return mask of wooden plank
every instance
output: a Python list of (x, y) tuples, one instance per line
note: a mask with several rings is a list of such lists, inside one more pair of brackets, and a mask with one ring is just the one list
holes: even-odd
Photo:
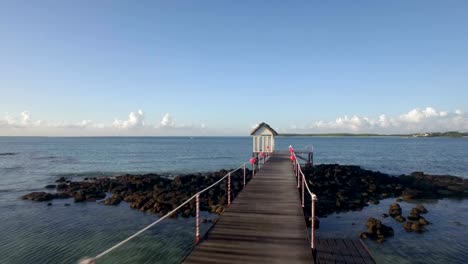
[(335, 259), (329, 246), (326, 239), (317, 239), (316, 242), (316, 262), (322, 264), (333, 264), (335, 263)]
[(347, 262), (343, 256), (344, 252), (339, 249), (334, 239), (328, 239), (327, 241), (332, 250), (332, 253), (335, 259), (335, 263), (339, 264), (343, 264)]
[(353, 243), (351, 240), (343, 239), (343, 243), (345, 244), (349, 251), (351, 255), (354, 260), (355, 263), (360, 264), (365, 264), (365, 263), (361, 256), (358, 252)]
[(286, 153), (272, 156), (267, 164), (255, 176), (249, 183), (245, 190), (241, 192), (207, 235), (205, 240), (195, 247), (189, 256), (183, 262), (185, 263), (312, 263), (313, 259), (307, 236), (307, 231), (301, 205), (297, 191), (297, 183), (291, 168), (290, 156)]
[(338, 253), (340, 256), (341, 261), (343, 261), (343, 263), (355, 263), (355, 261), (350, 251), (346, 246), (343, 239), (333, 239), (334, 242), (338, 251)]
[(357, 251), (360, 255), (363, 260), (366, 264), (375, 264), (375, 262), (374, 260), (369, 253), (364, 247), (362, 244), (363, 243), (359, 240), (353, 239), (355, 240), (351, 240)]

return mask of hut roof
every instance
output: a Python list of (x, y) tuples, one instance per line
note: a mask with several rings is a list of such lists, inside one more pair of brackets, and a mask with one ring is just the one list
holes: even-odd
[(260, 128), (265, 127), (265, 129), (269, 130), (274, 136), (278, 136), (278, 133), (272, 128), (267, 124), (264, 122), (261, 123), (254, 129), (252, 131), (250, 134), (250, 135), (254, 135)]

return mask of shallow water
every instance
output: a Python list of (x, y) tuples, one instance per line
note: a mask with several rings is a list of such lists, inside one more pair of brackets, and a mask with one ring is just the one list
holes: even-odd
[[(130, 173), (159, 172), (173, 173), (178, 172), (210, 171), (225, 168), (235, 168), (250, 157), (251, 137), (230, 138), (215, 137), (210, 138), (0, 138), (0, 153), (15, 153), (15, 155), (0, 155), (0, 263), (74, 263), (83, 256), (90, 256), (99, 253), (158, 218), (156, 215), (143, 213), (129, 208), (125, 202), (114, 208), (91, 202), (75, 204), (70, 200), (53, 200), (54, 205), (49, 207), (44, 203), (36, 203), (19, 199), (20, 196), (32, 191), (42, 191), (44, 186), (54, 182), (57, 177), (64, 176), (80, 179), (84, 177)], [(393, 174), (400, 174), (418, 170), (438, 174), (468, 175), (468, 139), (427, 138), (360, 138), (338, 137), (326, 138), (280, 137), (277, 142), (278, 148), (285, 149), (291, 144), (297, 149), (303, 149), (309, 145), (314, 145), (316, 163), (333, 163), (361, 165), (365, 168)], [(406, 234), (399, 226), (395, 226), (396, 235), (382, 245), (366, 242), (373, 254), (382, 263), (409, 262), (434, 263), (438, 260), (456, 263), (466, 258), (468, 230), (466, 222), (468, 209), (466, 201), (443, 200), (425, 204), (429, 211), (426, 218), (433, 223), (425, 234)], [(101, 263), (154, 263), (178, 263), (193, 245), (194, 233), (194, 218), (166, 220), (140, 237), (103, 258)], [(361, 231), (368, 216), (377, 217), (388, 209), (389, 199), (378, 205), (369, 206), (361, 212), (352, 212), (322, 219), (319, 235), (327, 235), (355, 237)], [(202, 231), (207, 229), (211, 224), (202, 224)], [(385, 219), (384, 223), (394, 224), (392, 219)], [(403, 204), (404, 211), (408, 211), (410, 205)], [(357, 223), (353, 227), (350, 222)]]
[(448, 199), (440, 200), (422, 200), (411, 203), (401, 202), (402, 212), (405, 217), (415, 205), (421, 203), (430, 211), (423, 215), (431, 224), (426, 227), (427, 231), (423, 233), (409, 233), (404, 230), (401, 224), (389, 217), (381, 218), (382, 213), (388, 213), (389, 205), (395, 202), (395, 199), (384, 199), (377, 205), (371, 205), (358, 212), (349, 212), (331, 215), (320, 219), (320, 227), (317, 231), (317, 236), (327, 238), (356, 238), (361, 232), (366, 231), (365, 223), (369, 217), (377, 218), (384, 224), (392, 227), (395, 233), (394, 237), (389, 238), (382, 244), (369, 240), (363, 240), (378, 263), (465, 263), (468, 258), (468, 238), (467, 234), (468, 220), (468, 201)]

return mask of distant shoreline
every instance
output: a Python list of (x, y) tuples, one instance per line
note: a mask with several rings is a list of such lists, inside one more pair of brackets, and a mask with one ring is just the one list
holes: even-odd
[(449, 138), (468, 138), (468, 132), (430, 132), (428, 133), (424, 133), (402, 134), (382, 134), (360, 133), (326, 133), (298, 134), (292, 133), (280, 134), (280, 136), (289, 137), (295, 137), (299, 136), (308, 137), (403, 137), (426, 138), (442, 137)]

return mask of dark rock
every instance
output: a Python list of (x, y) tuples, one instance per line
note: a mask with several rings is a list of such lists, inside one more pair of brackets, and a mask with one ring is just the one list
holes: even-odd
[(190, 217), (191, 215), (191, 210), (189, 209), (187, 209), (183, 211), (182, 216), (185, 217)]
[(425, 231), (424, 225), (418, 222), (413, 222), (411, 226), (411, 230), (415, 232), (419, 232), (420, 233)]
[(416, 209), (419, 213), (420, 214), (424, 214), (428, 212), (428, 211), (423, 205), (419, 204), (413, 209)]
[(389, 215), (385, 213), (384, 212), (381, 216), (383, 217), (381, 218), (387, 218)]
[(56, 185), (52, 184), (48, 185), (46, 185), (45, 188), (48, 189), (52, 189), (56, 188)]
[(425, 227), (425, 225), (418, 222), (414, 222), (408, 221), (403, 224), (403, 228), (408, 232), (418, 232), (420, 233), (425, 231), (424, 225)]
[(106, 199), (104, 202), (105, 205), (117, 205), (121, 202), (121, 198), (119, 196), (115, 196), (115, 195), (111, 197)]
[(408, 231), (406, 232), (410, 232), (412, 231), (411, 227), (413, 223), (414, 222), (409, 221), (407, 223), (406, 221), (403, 225), (404, 230)]
[(365, 234), (365, 236), (375, 240), (380, 243), (384, 242), (385, 238), (388, 237), (393, 236), (394, 234), (393, 228), (392, 228), (381, 223), (381, 221), (374, 218), (369, 218), (366, 223), (367, 231)]
[(394, 203), (390, 205), (389, 212), (388, 214), (392, 217), (394, 217), (398, 216), (402, 214), (402, 210), (399, 204), (398, 203)]
[(423, 225), (427, 225), (431, 223), (424, 218), (425, 217), (420, 216), (419, 220), (418, 221), (419, 223)]
[(70, 204), (68, 203), (63, 204), (66, 206), (70, 206)]
[(33, 192), (23, 196), (22, 199), (26, 200), (39, 201), (47, 201), (51, 200), (55, 198), (55, 195), (50, 193), (42, 192)]
[(86, 201), (86, 196), (84, 192), (82, 191), (78, 191), (78, 193), (77, 191), (73, 197), (75, 202), (82, 202)]
[(68, 193), (56, 193), (54, 198), (61, 199), (65, 199), (73, 197)]
[(421, 197), (420, 196), (421, 192), (418, 190), (407, 188), (402, 192), (402, 198), (404, 201), (408, 201), (413, 199)]
[(58, 183), (63, 183), (67, 181), (65, 177), (61, 177), (55, 181)]
[(69, 187), (69, 185), (65, 183), (61, 183), (56, 186), (56, 187), (58, 191), (65, 190)]
[(411, 214), (408, 214), (407, 218), (409, 219), (407, 220), (415, 221), (419, 220), (420, 217), (419, 214), (410, 213)]
[(47, 205), (48, 206), (52, 206), (52, 203), (49, 202)]
[(396, 220), (396, 221), (401, 223), (406, 221), (405, 217), (404, 217), (400, 215), (397, 216), (393, 218)]

